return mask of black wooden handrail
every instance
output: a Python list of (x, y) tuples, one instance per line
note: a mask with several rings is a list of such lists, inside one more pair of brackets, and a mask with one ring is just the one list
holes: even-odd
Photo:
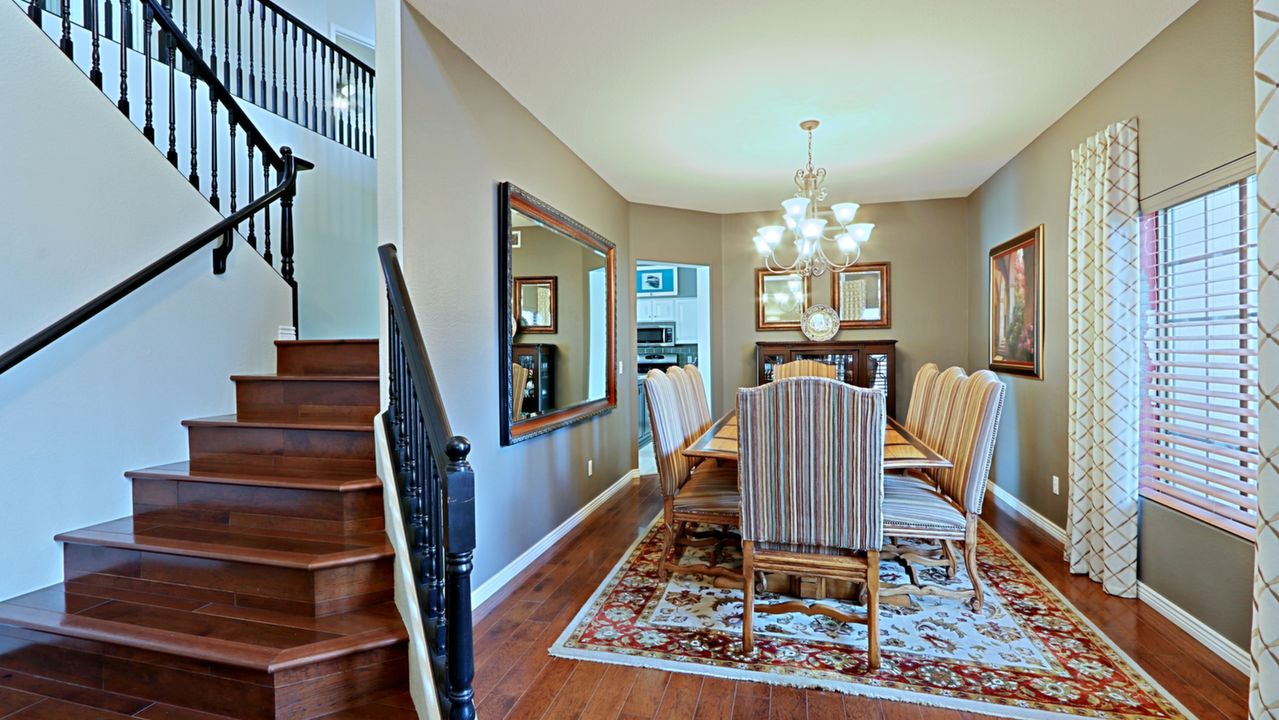
[(475, 475), (468, 461), (471, 445), (465, 437), (453, 435), (393, 245), (378, 248), (388, 293), (388, 409), (382, 418), (391, 447), (405, 537), (422, 612), (422, 622), (441, 714), (451, 720), (475, 719), (473, 680), (474, 670), (470, 582), (475, 544)]
[[(232, 233), (236, 227), (278, 199), (290, 200), (295, 191), (297, 172), (314, 168), (312, 163), (293, 157), (290, 149), (285, 147), (280, 155), (282, 166), (281, 180), (276, 187), (116, 285), (14, 347), (0, 356), (0, 373), (3, 373), (143, 286), (148, 282), (215, 240), (223, 239), (225, 245), (214, 252), (224, 262), (234, 240)], [(215, 256), (215, 265), (220, 259)]]

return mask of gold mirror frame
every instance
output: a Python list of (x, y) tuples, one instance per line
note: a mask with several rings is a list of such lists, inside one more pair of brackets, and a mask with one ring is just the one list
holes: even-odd
[(810, 276), (801, 276), (804, 286), (804, 303), (798, 310), (795, 321), (768, 321), (765, 317), (765, 308), (763, 300), (765, 280), (770, 277), (779, 278), (790, 276), (798, 276), (798, 273), (774, 273), (765, 268), (756, 268), (755, 303), (757, 312), (756, 327), (757, 331), (786, 330), (800, 330), (802, 314), (812, 305), (811, 280)]
[[(558, 280), (557, 276), (527, 276), (513, 278), (512, 307), (517, 334), (556, 334), (558, 330), (558, 314), (557, 303), (558, 299), (557, 284)], [(550, 297), (550, 304), (549, 308), (550, 322), (546, 325), (521, 325), (520, 321), (523, 298), (523, 291), (525, 287), (549, 287)]]
[[(833, 274), (831, 281), (831, 304), (840, 319), (840, 329), (891, 328), (891, 270), (889, 262), (876, 262), (855, 264), (844, 270)], [(880, 320), (852, 320), (843, 318), (841, 283), (841, 276), (845, 273), (878, 273), (880, 285)]]

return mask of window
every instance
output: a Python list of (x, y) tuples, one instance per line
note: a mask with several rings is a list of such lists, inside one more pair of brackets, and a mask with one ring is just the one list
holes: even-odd
[(1256, 184), (1254, 176), (1142, 217), (1143, 322), (1143, 402), (1140, 433), (1141, 495), (1245, 538), (1255, 539), (1258, 456), (1257, 330), (1256, 326), (1258, 277)]

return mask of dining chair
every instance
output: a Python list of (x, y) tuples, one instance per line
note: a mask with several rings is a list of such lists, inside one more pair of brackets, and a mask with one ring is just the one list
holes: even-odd
[(905, 428), (911, 433), (922, 439), (922, 427), (931, 410), (931, 406), (933, 402), (935, 385), (940, 372), (936, 363), (930, 362), (922, 366), (916, 374), (912, 389), (910, 402), (904, 424)]
[(695, 409), (695, 414), (703, 431), (711, 425), (712, 417), (704, 379), (697, 365), (693, 364), (686, 364), (683, 369), (691, 382), (696, 400)]
[[(654, 453), (658, 470), (658, 481), (663, 500), (663, 547), (659, 565), (659, 578), (664, 582), (671, 571), (697, 573), (740, 581), (741, 574), (718, 565), (718, 549), (727, 539), (723, 533), (689, 533), (689, 525), (712, 525), (735, 527), (739, 525), (740, 505), (736, 469), (705, 462), (694, 471), (683, 451), (689, 443), (676, 382), (667, 371), (650, 370), (644, 384), (653, 437)], [(677, 558), (671, 559), (672, 550), (678, 546), (713, 546), (709, 564), (680, 565)]]
[[(979, 612), (983, 606), (983, 593), (977, 568), (978, 522), (985, 497), (994, 445), (1006, 390), (1005, 384), (992, 372), (984, 369), (959, 380), (948, 412), (950, 417), (945, 435), (935, 447), (954, 467), (934, 470), (937, 489), (916, 484), (885, 481), (883, 515), (884, 535), (898, 540), (908, 538), (934, 542), (941, 546), (925, 546), (895, 542), (884, 547), (884, 558), (896, 559), (908, 568), (909, 583), (883, 589), (883, 595), (929, 595), (970, 598), (974, 610)], [(947, 566), (948, 579), (956, 575), (955, 542), (962, 542), (964, 563), (972, 589), (959, 590), (921, 583), (913, 565)]]
[(512, 363), (511, 412), (511, 420), (519, 420), (521, 416), (522, 406), (527, 383), (531, 375), (531, 370), (517, 363)]
[(808, 359), (801, 359), (788, 362), (774, 367), (773, 376), (773, 381), (798, 377), (812, 377), (836, 379), (836, 367), (819, 361)]
[(686, 444), (701, 435), (710, 424), (709, 411), (705, 417), (701, 413), (698, 394), (695, 387), (696, 382), (689, 374), (686, 369), (678, 366), (672, 366), (667, 369), (667, 377), (672, 380), (677, 394)]
[[(804, 377), (785, 379), (754, 388), (742, 388), (738, 393), (739, 464), (744, 591), (743, 622), (743, 651), (753, 651), (753, 612), (819, 614), (844, 622), (865, 623), (868, 627), (868, 662), (871, 669), (879, 667), (878, 614), (880, 549), (882, 545), (883, 445), (885, 430), (885, 401), (882, 393), (829, 379)], [(765, 571), (862, 583), (866, 586), (866, 613), (852, 614), (795, 600), (754, 607), (754, 573)]]

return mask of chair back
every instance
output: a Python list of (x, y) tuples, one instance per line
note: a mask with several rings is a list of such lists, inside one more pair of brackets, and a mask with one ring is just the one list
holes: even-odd
[(679, 396), (674, 382), (666, 373), (655, 369), (646, 374), (644, 388), (653, 436), (653, 445), (660, 487), (664, 497), (674, 496), (689, 476), (690, 470), (689, 459), (682, 454), (687, 444)]
[(773, 368), (773, 381), (798, 377), (812, 377), (836, 379), (836, 366), (809, 359), (802, 359), (784, 363)]
[(672, 381), (679, 401), (679, 409), (685, 435), (684, 440), (685, 446), (701, 434), (705, 427), (701, 422), (700, 413), (698, 409), (698, 399), (693, 380), (684, 368), (673, 366), (666, 370), (667, 377)]
[(881, 392), (822, 378), (791, 378), (738, 391), (739, 475), (741, 490), (741, 533), (744, 540), (855, 550), (878, 550), (882, 545), (883, 447), (885, 428), (885, 401)]
[(970, 513), (979, 514), (982, 509), (1006, 387), (992, 371), (981, 370), (963, 380), (958, 389), (950, 411), (951, 419), (939, 452), (954, 464), (954, 468), (940, 469), (934, 474), (941, 490)]
[(521, 415), (522, 406), (525, 395), (526, 387), (528, 381), (531, 375), (531, 370), (517, 363), (512, 363), (511, 414), (512, 420), (519, 420)]
[(929, 414), (934, 396), (936, 383), (940, 372), (938, 367), (935, 363), (929, 362), (922, 366), (916, 374), (912, 389), (910, 402), (904, 425), (908, 431), (922, 438), (922, 431), (925, 420)]
[(691, 383), (696, 399), (695, 413), (700, 427), (698, 434), (704, 432), (712, 423), (711, 411), (703, 377), (698, 367), (693, 364), (688, 364), (683, 368)]
[(967, 376), (964, 370), (956, 365), (941, 372), (934, 382), (927, 415), (923, 419), (919, 436), (928, 446), (940, 451), (941, 447), (946, 435), (948, 425), (952, 418), (951, 410), (960, 386)]

